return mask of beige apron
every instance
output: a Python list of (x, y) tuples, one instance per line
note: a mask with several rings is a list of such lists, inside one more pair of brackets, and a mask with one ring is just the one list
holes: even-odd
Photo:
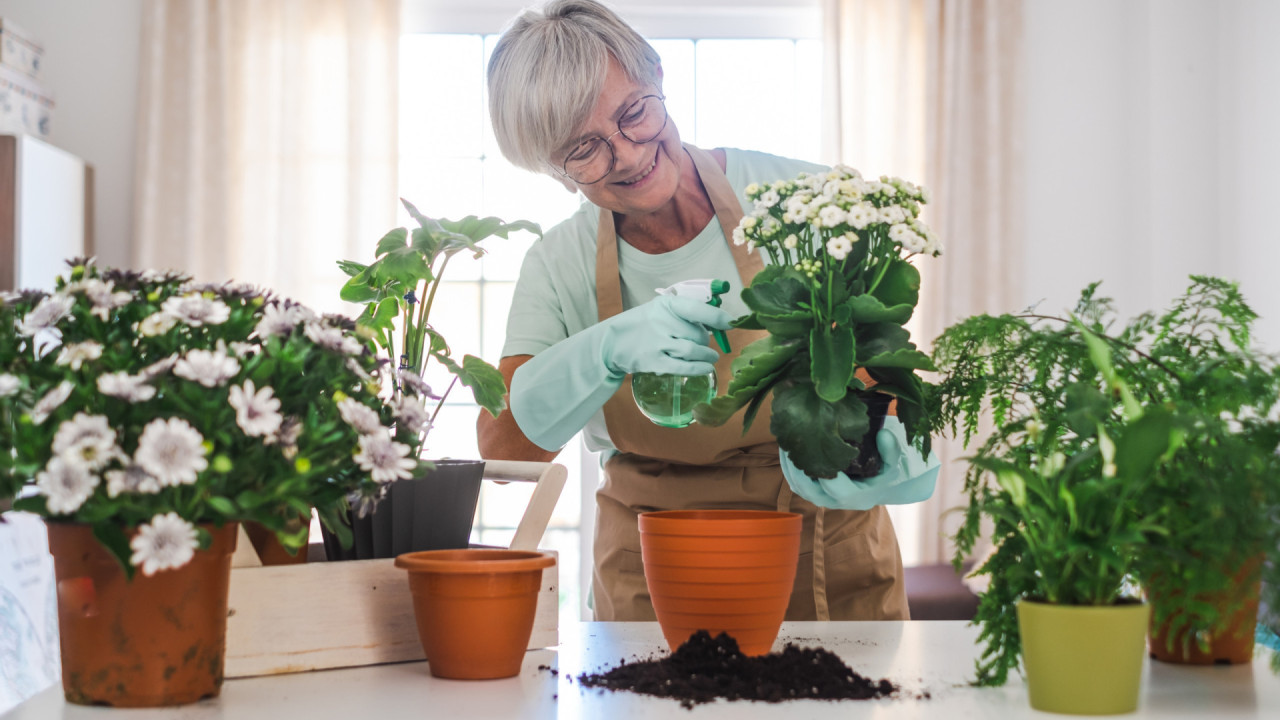
[[(619, 453), (605, 463), (605, 482), (597, 491), (597, 518), (594, 545), (593, 598), (596, 621), (651, 621), (656, 619), (643, 575), (637, 513), (658, 510), (725, 508), (791, 511), (803, 514), (801, 554), (786, 619), (790, 620), (908, 620), (899, 549), (889, 515), (882, 506), (866, 512), (822, 509), (793, 494), (780, 469), (777, 445), (769, 430), (771, 402), (766, 401), (745, 436), (738, 417), (721, 427), (694, 425), (681, 429), (662, 428), (644, 417), (634, 403), (630, 376), (603, 408), (608, 432)], [(596, 275), (597, 300), (601, 322), (623, 311), (613, 213), (602, 209), (599, 223)], [(727, 239), (742, 217), (741, 206), (723, 171), (707, 151), (686, 145)], [(720, 393), (724, 391), (730, 377), (730, 362), (748, 344), (766, 333), (731, 328), (728, 335), (733, 352), (722, 356), (716, 366)], [(764, 266), (759, 254), (730, 243), (742, 288)]]

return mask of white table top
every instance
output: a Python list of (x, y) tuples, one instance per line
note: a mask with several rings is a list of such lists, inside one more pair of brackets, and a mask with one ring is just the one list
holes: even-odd
[[(837, 654), (857, 672), (875, 678), (886, 677), (904, 688), (901, 698), (871, 701), (715, 702), (686, 710), (675, 700), (578, 687), (576, 674), (614, 668), (621, 659), (648, 659), (666, 652), (657, 623), (585, 623), (562, 629), (559, 648), (528, 652), (519, 677), (492, 681), (453, 681), (431, 678), (425, 662), (409, 663), (226, 681), (221, 697), (182, 707), (156, 710), (123, 710), (65, 705), (60, 684), (39, 694), (4, 716), (4, 720), (180, 720), (278, 720), (285, 718), (360, 720), (367, 718), (648, 718), (929, 718), (1054, 718), (1030, 709), (1021, 679), (1015, 676), (1004, 688), (970, 688), (977, 630), (963, 622), (785, 622), (775, 649), (788, 641), (807, 646), (820, 645)], [(1280, 678), (1269, 671), (1270, 650), (1260, 649), (1251, 667), (1181, 667), (1147, 661), (1139, 710), (1132, 718), (1280, 718)]]

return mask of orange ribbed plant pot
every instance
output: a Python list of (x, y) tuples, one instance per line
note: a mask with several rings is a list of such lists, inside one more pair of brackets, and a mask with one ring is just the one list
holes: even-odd
[(139, 569), (130, 582), (117, 561), (95, 537), (89, 525), (51, 522), (47, 524), (50, 550), (55, 561), (63, 684), (67, 701), (74, 704), (143, 707), (182, 705), (218, 695), (222, 686), (231, 558), (236, 544), (237, 524), (220, 527), (201, 526), (214, 536), (210, 548), (196, 551), (192, 560), (182, 567), (145, 576)]
[(395, 565), (408, 571), (418, 633), (433, 676), (444, 678), (474, 680), (512, 677), (519, 673), (532, 631), (543, 570), (555, 564), (555, 558), (547, 553), (496, 549), (461, 549), (412, 552), (396, 556)]
[(645, 578), (658, 620), (668, 644), (674, 651), (699, 629), (715, 635), (724, 631), (734, 638), (745, 655), (761, 655), (770, 652), (788, 607), (797, 569), (802, 519), (800, 514), (765, 511), (725, 510), (643, 512), (638, 518)]
[[(1158, 626), (1153, 612), (1149, 632), (1149, 652), (1153, 659), (1168, 663), (1202, 665), (1251, 663), (1253, 659), (1261, 583), (1260, 569), (1265, 556), (1257, 555), (1245, 562), (1233, 579), (1233, 585), (1226, 591), (1214, 597), (1205, 598), (1223, 612), (1232, 606), (1236, 609), (1224, 618), (1219, 628), (1209, 637), (1207, 649), (1202, 649), (1196, 639), (1187, 637), (1188, 632), (1184, 627), (1171, 641), (1170, 628), (1178, 620), (1177, 611), (1164, 623)], [(1151, 597), (1153, 606), (1171, 599)]]

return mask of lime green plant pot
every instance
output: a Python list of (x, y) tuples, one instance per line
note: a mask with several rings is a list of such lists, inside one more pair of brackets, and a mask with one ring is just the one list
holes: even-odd
[(1145, 648), (1145, 637), (1150, 611), (1149, 605), (1136, 603), (1112, 606), (1078, 606), (1056, 605), (1022, 600), (1017, 607), (1023, 652), (1023, 661), (1031, 707), (1041, 711), (1082, 715), (1103, 715), (1133, 712), (1137, 709)]

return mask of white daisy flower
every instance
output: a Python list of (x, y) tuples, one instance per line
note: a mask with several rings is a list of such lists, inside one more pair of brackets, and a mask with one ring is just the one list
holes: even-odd
[(100, 480), (84, 464), (58, 456), (51, 458), (45, 469), (36, 474), (36, 484), (42, 494), (46, 497), (49, 512), (58, 515), (74, 513), (92, 495)]
[(394, 406), (394, 416), (397, 422), (412, 433), (417, 433), (429, 426), (430, 414), (421, 401), (414, 397), (404, 396)]
[(302, 431), (302, 422), (296, 417), (291, 416), (285, 418), (276, 433), (267, 437), (263, 441), (265, 445), (280, 445), (283, 456), (291, 461), (297, 454), (296, 442)]
[(191, 326), (196, 327), (221, 324), (229, 318), (230, 308), (218, 298), (207, 298), (200, 294), (193, 293), (185, 295), (171, 297), (165, 300), (160, 310)]
[(108, 318), (110, 310), (127, 305), (132, 299), (132, 295), (128, 292), (123, 291), (115, 292), (113, 281), (103, 281), (97, 278), (90, 278), (82, 282), (81, 289), (93, 305), (92, 314), (104, 320)]
[(174, 374), (178, 376), (198, 383), (209, 388), (221, 386), (236, 375), (240, 370), (240, 364), (236, 359), (222, 352), (197, 349), (190, 351), (174, 365)]
[(437, 399), (440, 397), (434, 394), (431, 388), (425, 380), (418, 373), (406, 368), (404, 369), (399, 369), (397, 374), (402, 387), (405, 391), (417, 395)]
[(0, 397), (7, 397), (15, 394), (21, 389), (21, 382), (19, 378), (9, 373), (0, 373)]
[(356, 400), (351, 398), (347, 398), (338, 403), (338, 408), (342, 419), (360, 434), (365, 435), (379, 433), (385, 429), (381, 423), (377, 412)]
[(107, 482), (107, 492), (110, 497), (114, 498), (125, 492), (143, 494), (152, 494), (157, 493), (161, 490), (161, 486), (157, 480), (138, 465), (130, 463), (123, 469), (109, 470), (103, 474)]
[(148, 316), (138, 323), (136, 329), (139, 334), (146, 337), (152, 337), (162, 335), (166, 333), (176, 325), (178, 321), (176, 317), (163, 311), (159, 311)]
[(360, 354), (364, 348), (359, 341), (347, 335), (341, 328), (329, 326), (314, 322), (307, 322), (304, 327), (304, 332), (309, 339), (316, 344), (332, 351), (352, 355)]
[(97, 380), (97, 387), (100, 393), (125, 400), (131, 404), (148, 400), (156, 395), (156, 389), (147, 383), (146, 378), (132, 375), (123, 372), (100, 375)]
[(237, 358), (243, 358), (256, 352), (259, 346), (253, 343), (249, 343), (237, 341), (232, 341), (229, 346)]
[(153, 516), (150, 524), (139, 525), (136, 536), (129, 543), (133, 553), (130, 559), (131, 564), (141, 569), (144, 575), (150, 576), (161, 570), (180, 568), (189, 562), (198, 546), (198, 536), (195, 526), (174, 513)]
[(86, 341), (63, 346), (56, 361), (58, 365), (70, 366), (71, 370), (78, 371), (86, 361), (97, 360), (102, 356), (103, 345), (93, 341)]
[(843, 260), (849, 253), (852, 249), (852, 243), (846, 236), (842, 235), (831, 239), (827, 242), (826, 249), (828, 254), (833, 258), (837, 260)]
[(837, 205), (831, 204), (823, 207), (819, 210), (818, 217), (819, 224), (824, 227), (831, 228), (835, 227), (845, 222), (847, 217), (846, 212)]
[(301, 314), (296, 311), (297, 306), (287, 308), (278, 303), (267, 305), (263, 310), (262, 316), (255, 329), (255, 335), (264, 338), (275, 336), (288, 336), (302, 320)]
[(242, 386), (232, 386), (229, 391), (229, 403), (236, 409), (236, 422), (248, 436), (266, 437), (275, 434), (279, 429), (283, 420), (279, 411), (281, 404), (279, 399), (275, 398), (271, 387), (266, 387), (256, 391), (252, 380), (246, 380)]
[(119, 451), (116, 445), (116, 433), (108, 424), (107, 417), (79, 412), (72, 418), (60, 424), (52, 442), (52, 450), (55, 455), (77, 461), (91, 470), (98, 470), (118, 455)]
[(138, 377), (148, 381), (167, 373), (174, 368), (180, 359), (178, 355), (174, 354), (153, 363), (149, 366), (145, 368), (139, 373)]
[(25, 336), (33, 336), (40, 331), (49, 329), (55, 326), (59, 321), (68, 316), (75, 303), (74, 298), (61, 294), (54, 294), (44, 298), (17, 325), (18, 332)]
[(170, 486), (195, 483), (198, 474), (208, 467), (203, 445), (204, 439), (200, 433), (186, 421), (180, 418), (155, 419), (144, 427), (133, 461), (154, 477), (163, 486)]
[(35, 405), (30, 413), (33, 423), (38, 425), (43, 423), (48, 417), (53, 412), (69, 398), (74, 388), (73, 384), (68, 381), (63, 381), (56, 387), (44, 395)]
[(410, 451), (409, 446), (395, 442), (385, 432), (371, 435), (363, 435), (359, 440), (359, 450), (353, 458), (361, 468), (370, 473), (373, 480), (378, 483), (385, 483), (400, 479), (410, 478), (417, 465), (416, 461), (407, 457)]

